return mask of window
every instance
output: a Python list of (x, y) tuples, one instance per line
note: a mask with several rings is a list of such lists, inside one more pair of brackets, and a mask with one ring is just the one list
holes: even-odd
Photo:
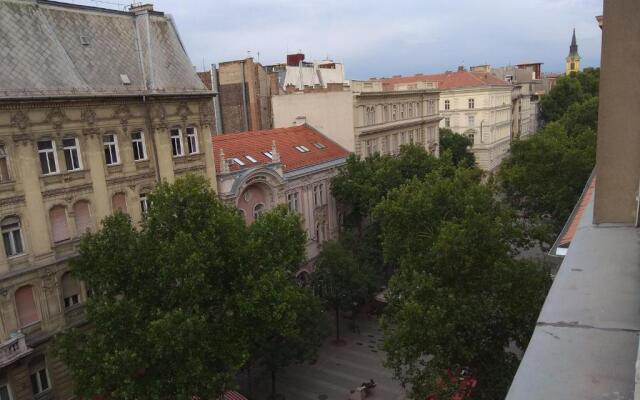
[(375, 106), (370, 106), (372, 107), (366, 107), (365, 124), (367, 125), (371, 125), (375, 124)]
[(62, 140), (66, 169), (68, 171), (73, 171), (82, 169), (81, 160), (79, 156), (79, 146), (77, 138), (66, 138)]
[(24, 286), (15, 291), (15, 299), (16, 309), (20, 326), (21, 328), (40, 321), (37, 311), (34, 299), (32, 286)]
[(105, 161), (106, 165), (115, 165), (119, 163), (119, 155), (117, 142), (117, 138), (115, 134), (105, 134), (103, 137), (103, 142), (105, 157)]
[(75, 221), (76, 231), (76, 235), (80, 236), (92, 230), (92, 224), (89, 207), (89, 202), (84, 200), (76, 202), (73, 207)]
[[(3, 182), (9, 181), (10, 179), (8, 164), (8, 159), (6, 150), (5, 145), (0, 144), (0, 183)], [(0, 398), (0, 400), (2, 400), (2, 398)]]
[(50, 389), (50, 384), (47, 371), (44, 360), (34, 365), (30, 366), (30, 373), (32, 389), (33, 394), (36, 395)]
[(400, 119), (404, 119), (406, 114), (406, 104), (402, 104), (401, 107), (400, 115)]
[(325, 185), (321, 183), (319, 184), (318, 184), (313, 187), (314, 205), (315, 207), (325, 204), (324, 186)]
[(273, 155), (271, 151), (266, 151), (262, 153), (268, 158), (272, 160), (273, 160)]
[(409, 143), (412, 144), (414, 143), (414, 131), (412, 130), (410, 131), (409, 132)]
[(470, 127), (474, 127), (475, 125), (475, 117), (473, 115), (469, 115), (471, 116), (468, 116), (468, 126)]
[(383, 108), (383, 118), (384, 122), (385, 122), (389, 121), (389, 109), (388, 105), (384, 105)]
[(474, 100), (475, 99), (471, 98), (469, 99), (468, 100), (468, 108), (470, 109), (474, 109)]
[(445, 117), (444, 120), (445, 127), (448, 128), (450, 127), (450, 119), (449, 117)]
[(414, 115), (414, 105), (413, 103), (409, 103), (408, 108), (408, 115), (409, 117), (413, 117)]
[(416, 130), (416, 142), (421, 144), (424, 143), (423, 138), (423, 131), (420, 127), (420, 129)]
[(23, 243), (21, 235), (21, 226), (19, 218), (15, 217), (9, 217), (2, 220), (1, 228), (6, 257), (11, 257), (24, 253)]
[(257, 160), (253, 157), (249, 155), (245, 155), (245, 158), (251, 162), (253, 163), (257, 163)]
[(445, 100), (444, 103), (444, 109), (446, 110), (450, 110), (450, 102), (449, 100)]
[(233, 158), (232, 161), (241, 166), (243, 166), (246, 164), (243, 161), (238, 158)]
[(39, 140), (37, 144), (41, 168), (42, 174), (45, 175), (54, 174), (58, 172), (57, 155), (55, 149), (55, 142), (52, 140), (47, 139), (43, 140)]
[(392, 151), (394, 154), (397, 153), (398, 149), (398, 134), (396, 133), (395, 132), (392, 136), (392, 142), (391, 147)]
[(80, 287), (79, 283), (71, 273), (68, 272), (63, 275), (62, 280), (62, 288), (64, 307), (66, 309), (71, 307), (80, 303)]
[(470, 139), (472, 146), (474, 143), (474, 134), (469, 134), (468, 137)]
[(142, 214), (146, 214), (148, 211), (149, 207), (149, 203), (146, 192), (145, 194), (140, 194), (139, 198), (140, 206)]
[(182, 134), (182, 130), (178, 128), (174, 128), (170, 130), (170, 134), (172, 149), (172, 155), (175, 157), (183, 155)]
[(297, 212), (298, 210), (298, 193), (296, 192), (292, 192), (294, 193), (289, 193), (287, 196), (288, 207), (290, 211)]
[(11, 394), (10, 391), (8, 384), (4, 383), (6, 384), (0, 384), (0, 400), (12, 400)]
[(299, 146), (295, 146), (296, 150), (297, 150), (302, 153), (305, 153), (311, 151), (308, 148), (302, 145), (297, 145)]
[(253, 216), (254, 220), (258, 219), (264, 212), (264, 204), (260, 203), (258, 204), (256, 204), (253, 210)]
[(366, 156), (372, 156), (376, 153), (378, 152), (378, 140), (376, 137), (375, 139), (371, 139), (366, 141)]
[(146, 150), (144, 138), (144, 133), (141, 131), (137, 131), (132, 134), (132, 139), (133, 157), (135, 161), (146, 160)]
[(390, 137), (386, 136), (382, 138), (382, 151), (384, 154), (388, 154), (390, 153), (389, 144), (389, 138)]
[(70, 237), (68, 228), (66, 211), (65, 207), (61, 206), (56, 206), (50, 209), (49, 214), (52, 232), (53, 242), (55, 243), (60, 242), (66, 240)]
[(392, 108), (392, 119), (393, 121), (397, 120), (397, 105), (393, 105)]
[(112, 209), (114, 213), (119, 212), (126, 213), (127, 211), (126, 197), (125, 193), (117, 193), (113, 195), (112, 200)]
[(188, 153), (191, 154), (197, 154), (198, 152), (198, 148), (197, 131), (195, 127), (187, 127), (186, 129), (187, 133), (187, 137)]

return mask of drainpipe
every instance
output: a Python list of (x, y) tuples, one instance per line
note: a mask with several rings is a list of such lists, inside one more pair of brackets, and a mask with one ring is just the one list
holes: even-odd
[(244, 72), (245, 66), (245, 62), (240, 60), (241, 68), (242, 89), (243, 111), (243, 119), (245, 131), (249, 131), (248, 123), (247, 106), (246, 91), (245, 70)]
[(215, 64), (211, 64), (210, 74), (212, 89), (215, 93), (213, 97), (214, 115), (216, 128), (215, 132), (217, 136), (223, 133), (221, 107), (219, 97), (220, 96), (218, 76), (217, 73), (217, 69)]

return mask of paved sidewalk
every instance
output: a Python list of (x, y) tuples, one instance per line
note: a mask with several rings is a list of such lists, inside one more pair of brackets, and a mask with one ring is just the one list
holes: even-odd
[[(354, 333), (349, 330), (347, 321), (343, 320), (341, 336), (347, 341), (345, 345), (337, 346), (333, 345), (330, 338), (320, 350), (318, 359), (315, 364), (294, 365), (281, 372), (277, 378), (277, 385), (278, 393), (284, 394), (286, 400), (347, 400), (351, 389), (372, 378), (377, 383), (377, 387), (372, 391), (366, 400), (405, 400), (404, 392), (399, 383), (392, 379), (392, 372), (383, 367), (384, 354), (381, 349), (382, 345), (382, 336), (376, 320), (361, 318), (359, 322), (360, 334)], [(254, 387), (253, 393), (256, 400), (266, 400), (270, 392), (270, 380), (264, 376)]]

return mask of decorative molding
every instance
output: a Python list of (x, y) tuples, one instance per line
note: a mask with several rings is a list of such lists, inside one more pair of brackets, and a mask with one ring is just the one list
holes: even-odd
[(82, 119), (84, 123), (90, 127), (93, 127), (95, 123), (97, 118), (95, 110), (92, 108), (84, 108), (82, 111)]
[(64, 187), (55, 189), (47, 190), (42, 192), (43, 197), (46, 198), (56, 197), (62, 195), (66, 195), (70, 192), (88, 191), (92, 190), (92, 183), (86, 183), (81, 185), (69, 187)]
[(53, 108), (47, 113), (45, 121), (53, 126), (56, 130), (60, 130), (63, 126), (64, 122), (68, 120), (68, 119), (64, 113), (61, 108)]
[(131, 117), (131, 112), (128, 106), (123, 104), (117, 107), (114, 112), (114, 118), (115, 118), (119, 119), (122, 126), (123, 126), (123, 130), (127, 131), (127, 128), (128, 122)]
[(177, 115), (180, 116), (184, 123), (187, 120), (188, 116), (192, 115), (192, 113), (187, 103), (185, 102), (181, 102), (178, 106), (176, 112)]
[(139, 181), (146, 180), (151, 178), (155, 180), (155, 173), (152, 171), (148, 172), (143, 173), (145, 174), (140, 174), (132, 176), (122, 176), (110, 178), (107, 178), (107, 183), (111, 185), (114, 184), (123, 184), (121, 183), (130, 184), (134, 184)]
[(11, 126), (17, 127), (20, 131), (23, 131), (30, 127), (30, 122), (27, 112), (26, 114), (23, 110), (19, 110), (11, 116)]
[(20, 145), (27, 146), (31, 145), (33, 142), (33, 137), (25, 133), (20, 133), (22, 134), (13, 135), (12, 137), (14, 142)]
[(7, 206), (24, 203), (25, 201), (25, 196), (23, 195), (15, 195), (17, 196), (7, 197), (9, 198), (0, 199), (0, 207)]

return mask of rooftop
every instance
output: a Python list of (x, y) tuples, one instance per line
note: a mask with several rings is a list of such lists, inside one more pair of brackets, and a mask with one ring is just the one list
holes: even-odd
[[(219, 135), (212, 138), (217, 170), (219, 174), (223, 171), (220, 151), (224, 153), (225, 160), (231, 160), (229, 169), (233, 171), (273, 163), (278, 155), (284, 172), (289, 172), (294, 170), (327, 162), (349, 156), (349, 152), (322, 134), (307, 125), (302, 125), (293, 127)], [(273, 151), (274, 143), (277, 156)]]
[(160, 12), (150, 11), (150, 6), (127, 12), (41, 0), (0, 0), (0, 95), (3, 99), (24, 98), (104, 96), (209, 93), (195, 73), (171, 18)]
[(441, 90), (476, 87), (505, 86), (509, 86), (502, 80), (501, 80), (491, 73), (475, 71), (459, 70), (453, 72), (449, 71), (439, 74), (424, 75), (420, 74), (413, 76), (385, 78), (381, 79), (382, 83), (388, 90), (392, 90), (393, 86), (397, 84), (405, 84), (428, 81), (433, 81), (438, 82), (438, 88)]

